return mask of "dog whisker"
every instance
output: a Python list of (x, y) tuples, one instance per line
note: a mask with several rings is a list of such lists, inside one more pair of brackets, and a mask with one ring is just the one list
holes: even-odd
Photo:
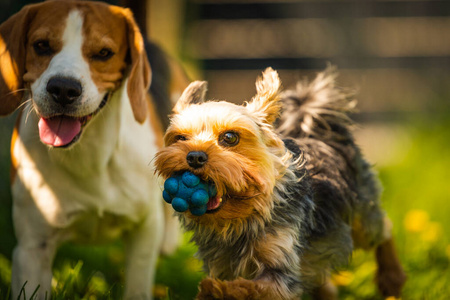
[(32, 102), (30, 98), (28, 102), (28, 103), (32, 103), (31, 104), (26, 106), (26, 108), (28, 111), (26, 113), (25, 122), (23, 123), (27, 124), (28, 123), (28, 119), (31, 114), (35, 111), (36, 111), (36, 109), (33, 102)]
[(19, 110), (33, 100), (31, 99), (33, 98), (30, 98), (26, 100), (21, 103), (15, 110), (16, 111), (18, 111)]

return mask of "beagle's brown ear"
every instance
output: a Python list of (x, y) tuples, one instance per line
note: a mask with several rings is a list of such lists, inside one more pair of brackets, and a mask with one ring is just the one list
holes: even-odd
[(27, 6), (0, 25), (0, 115), (6, 115), (12, 113), (20, 104), (23, 98), (24, 91), (23, 80), (23, 76), (25, 71), (26, 45), (26, 36), (30, 21), (32, 17), (33, 5)]
[(137, 25), (133, 17), (131, 10), (127, 9), (123, 9), (123, 14), (127, 23), (127, 32), (129, 48), (131, 60), (131, 66), (127, 86), (127, 91), (135, 119), (142, 124), (147, 117), (148, 111), (147, 95), (151, 80), (151, 71), (145, 50), (143, 38)]

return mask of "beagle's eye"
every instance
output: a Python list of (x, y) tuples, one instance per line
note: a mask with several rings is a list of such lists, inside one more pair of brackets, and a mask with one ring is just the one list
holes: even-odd
[(92, 56), (93, 59), (96, 60), (102, 61), (106, 61), (112, 57), (115, 54), (111, 49), (107, 48), (103, 48), (97, 53)]
[(230, 131), (229, 131), (222, 134), (219, 139), (219, 143), (224, 146), (228, 146), (228, 147), (237, 145), (239, 142), (239, 136), (236, 132)]
[(39, 40), (33, 43), (33, 47), (37, 55), (42, 56), (47, 56), (53, 54), (53, 52), (52, 48), (51, 48), (48, 40)]

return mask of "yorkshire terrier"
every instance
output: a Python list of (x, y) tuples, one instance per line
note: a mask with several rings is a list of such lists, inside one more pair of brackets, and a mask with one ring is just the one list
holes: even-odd
[(331, 67), (321, 73), (311, 83), (300, 81), (294, 90), (280, 91), (281, 84), (277, 72), (268, 67), (256, 83), (257, 93), (247, 104), (237, 105), (223, 101), (205, 101), (206, 82), (195, 81), (188, 86), (175, 106), (171, 122), (164, 139), (166, 147), (155, 158), (156, 172), (164, 178), (183, 171), (189, 171), (216, 186), (217, 196), (209, 200), (207, 213), (197, 217), (188, 211), (177, 214), (186, 230), (194, 232), (192, 239), (198, 247), (198, 257), (203, 260), (205, 272), (210, 275), (200, 283), (198, 299), (298, 299), (307, 292), (315, 299), (337, 299), (337, 290), (329, 278), (331, 272), (348, 261), (353, 249), (358, 248), (368, 249), (375, 248), (377, 265), (376, 281), (381, 295), (399, 297), (406, 277), (396, 254), (391, 234), (391, 224), (380, 206), (379, 198), (380, 188), (376, 177), (355, 142), (352, 133), (353, 124), (349, 116), (355, 105), (353, 94), (335, 86), (336, 71)]

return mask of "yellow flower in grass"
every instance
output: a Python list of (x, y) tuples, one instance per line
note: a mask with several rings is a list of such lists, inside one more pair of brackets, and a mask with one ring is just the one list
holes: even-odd
[(404, 226), (407, 231), (416, 233), (424, 231), (428, 226), (429, 224), (429, 216), (427, 212), (423, 210), (410, 210), (406, 215), (404, 219)]
[(446, 250), (446, 254), (449, 260), (450, 260), (450, 245), (447, 245)]
[(384, 299), (387, 300), (401, 300), (401, 298), (397, 298), (394, 296), (390, 296)]
[(421, 236), (422, 240), (430, 242), (434, 242), (438, 240), (442, 235), (442, 229), (441, 224), (440, 224), (436, 222), (430, 222), (426, 228), (421, 234)]
[(153, 289), (153, 296), (156, 298), (166, 298), (168, 294), (168, 287), (160, 284), (155, 284), (154, 288)]
[(352, 272), (348, 271), (342, 271), (338, 273), (332, 275), (331, 279), (334, 284), (338, 286), (347, 286), (352, 282), (354, 278), (354, 274)]

